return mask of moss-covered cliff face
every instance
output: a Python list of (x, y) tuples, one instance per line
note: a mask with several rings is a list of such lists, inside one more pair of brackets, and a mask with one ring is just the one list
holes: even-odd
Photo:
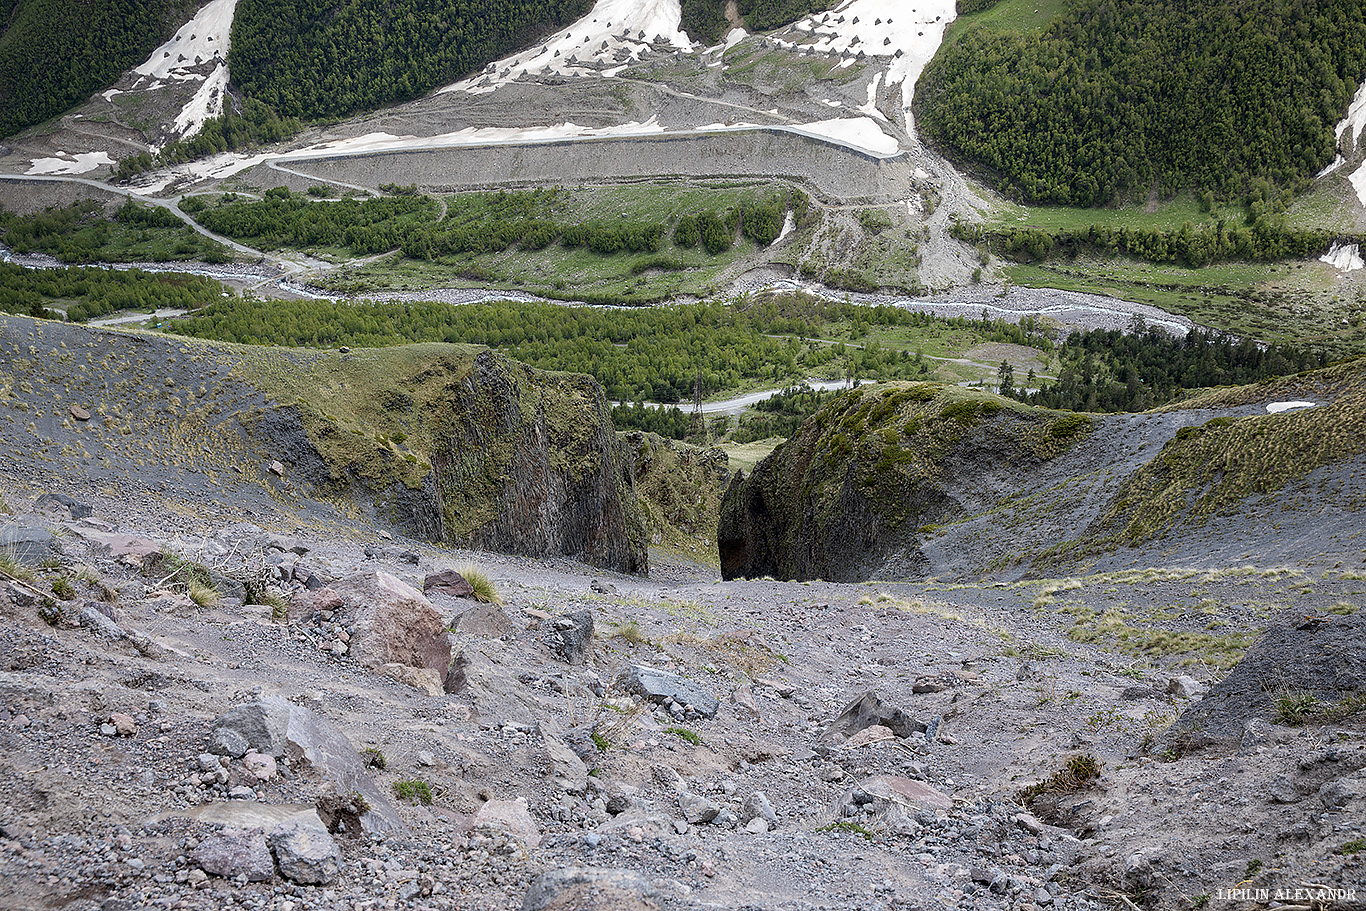
[[(429, 344), (341, 353), (250, 349), (245, 352), (244, 376), (283, 401), (273, 417), (256, 422), (259, 429), (270, 436), (296, 474), (331, 497), (364, 501), (408, 534), (458, 546), (531, 556), (565, 556), (604, 568), (642, 574), (649, 570), (645, 522), (635, 494), (630, 450), (614, 433), (602, 388), (590, 377), (536, 370), (481, 348)], [(295, 417), (310, 446), (302, 446), (281, 427)]]
[(986, 393), (925, 383), (876, 385), (850, 391), (808, 421), (795, 436), (757, 466), (750, 477), (736, 476), (723, 498), (718, 533), (718, 549), (724, 578), (771, 576), (784, 579), (858, 580), (924, 576), (929, 565), (918, 544), (935, 525), (983, 512), (1026, 486), (1035, 468), (1070, 448), (1092, 426), (1086, 416), (1035, 409)]

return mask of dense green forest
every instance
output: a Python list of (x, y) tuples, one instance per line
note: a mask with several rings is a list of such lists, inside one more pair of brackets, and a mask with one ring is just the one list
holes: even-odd
[(691, 39), (709, 45), (719, 44), (728, 32), (731, 26), (725, 15), (725, 0), (681, 0), (681, 27)]
[(1179, 340), (1153, 327), (1127, 334), (1116, 330), (1091, 330), (1072, 334), (1056, 349), (1060, 365), (1057, 381), (1043, 383), (1037, 391), (1017, 390), (1013, 396), (1036, 405), (1078, 411), (1122, 412), (1140, 411), (1177, 400), (1187, 390), (1226, 385), (1241, 385), (1327, 365), (1327, 358), (1319, 353), (1283, 346), (1262, 347), (1250, 339), (1236, 339), (1211, 331), (1195, 329)]
[(14, 264), (0, 263), (0, 311), (47, 317), (49, 309), (64, 309), (68, 319), (81, 321), (121, 310), (169, 308), (192, 309), (222, 298), (223, 285), (207, 278), (182, 274), (151, 274), (137, 269), (122, 271), (89, 267), (69, 267), (50, 269), (29, 269)]
[(917, 123), (925, 135), (996, 180), (1003, 192), (1033, 202), (1093, 207), (1195, 189), (1233, 199), (1256, 177), (1290, 189), (1301, 188), (1334, 157), (1334, 127), (1366, 70), (1366, 0), (1076, 0), (1040, 35), (975, 28), (968, 17), (953, 25), (960, 37), (947, 43), (925, 70), (916, 89)]
[(612, 407), (612, 419), (614, 427), (621, 431), (639, 430), (678, 440), (684, 440), (693, 435), (696, 428), (691, 413), (685, 412), (677, 406), (647, 405), (638, 400), (633, 404), (619, 404)]
[(435, 302), (235, 301), (214, 305), (174, 324), (174, 331), (189, 335), (247, 343), (320, 347), (393, 345), (415, 340), (485, 344), (533, 366), (592, 374), (602, 383), (611, 399), (628, 402), (644, 399), (668, 403), (690, 400), (699, 371), (706, 393), (791, 382), (822, 371), (871, 379), (919, 379), (927, 372), (923, 359), (912, 353), (870, 342), (857, 346), (816, 341), (836, 325), (849, 326), (860, 336), (873, 325), (929, 331), (948, 327), (967, 331), (973, 338), (1053, 347), (1048, 340), (1021, 326), (984, 320), (947, 320), (890, 306), (869, 307), (794, 295), (741, 299), (729, 305), (717, 302), (627, 310), (512, 302), (455, 306)]
[(145, 61), (151, 52), (192, 16), (198, 4), (193, 0), (9, 0), (4, 6), (3, 32), (0, 36), (0, 137), (49, 119), (86, 100), (92, 93), (115, 82), (125, 71)]
[(834, 5), (827, 0), (738, 0), (737, 9), (749, 29), (756, 32), (770, 31), (791, 23), (817, 12), (829, 9)]
[(316, 119), (340, 117), (350, 113), (413, 99), (444, 83), (455, 81), (579, 18), (591, 8), (592, 0), (241, 0), (236, 8), (229, 59), (234, 82), (246, 95), (268, 104), (283, 116)]
[[(668, 237), (681, 249), (701, 245), (712, 256), (729, 249), (737, 233), (762, 246), (772, 242), (779, 234), (789, 205), (804, 213), (808, 199), (798, 191), (776, 192), (741, 202), (720, 214), (710, 211), (682, 214), (671, 235), (664, 222), (631, 220), (566, 223), (565, 192), (559, 189), (465, 194), (449, 199), (444, 219), (436, 221), (437, 201), (425, 195), (407, 194), (364, 200), (321, 201), (277, 187), (266, 192), (262, 200), (247, 200), (228, 194), (211, 201), (205, 197), (188, 198), (182, 207), (208, 229), (264, 249), (333, 247), (346, 249), (358, 257), (398, 249), (412, 259), (433, 260), (458, 254), (499, 252), (513, 247), (537, 251), (557, 242), (566, 248), (585, 248), (598, 255), (660, 253)], [(652, 260), (650, 268), (669, 267), (667, 260)]]
[(106, 216), (103, 205), (93, 200), (83, 200), (66, 207), (54, 207), (29, 215), (20, 215), (0, 209), (0, 240), (19, 254), (44, 253), (67, 263), (181, 261), (193, 260), (214, 263), (231, 262), (231, 252), (222, 245), (198, 233), (166, 209), (141, 205), (130, 200), (116, 210), (112, 218)]

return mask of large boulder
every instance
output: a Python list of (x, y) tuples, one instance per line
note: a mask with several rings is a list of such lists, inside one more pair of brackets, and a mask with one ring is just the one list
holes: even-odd
[(371, 809), (361, 817), (362, 827), (371, 832), (404, 832), (406, 827), (385, 793), (367, 774), (364, 762), (346, 737), (315, 712), (276, 696), (265, 696), (256, 701), (235, 707), (217, 718), (211, 726), (213, 744), (237, 741), (263, 755), (306, 763), (326, 782), (326, 789), (344, 794), (359, 792)]
[(206, 872), (229, 879), (244, 876), (248, 882), (264, 882), (272, 879), (275, 872), (275, 865), (265, 832), (260, 829), (228, 829), (207, 837), (192, 851), (190, 859)]
[(58, 542), (51, 532), (41, 526), (16, 524), (0, 528), (0, 553), (4, 553), (16, 562), (29, 566), (36, 566), (56, 555), (59, 551)]
[(897, 737), (908, 737), (914, 734), (924, 734), (928, 726), (918, 721), (900, 708), (887, 704), (875, 690), (869, 690), (850, 702), (822, 731), (816, 740), (816, 750), (823, 752), (838, 746), (858, 733), (874, 726), (880, 726), (887, 729)]
[(297, 822), (289, 822), (281, 825), (270, 834), (269, 841), (282, 875), (293, 882), (308, 885), (329, 885), (337, 879), (340, 871), (341, 857), (338, 845), (326, 830)]
[(1240, 744), (1249, 721), (1277, 720), (1279, 700), (1309, 702), (1328, 707), (1366, 690), (1366, 612), (1349, 615), (1307, 619), (1302, 615), (1284, 616), (1268, 628), (1235, 666), (1198, 701), (1189, 706), (1157, 741), (1156, 751), (1173, 750), (1179, 753), (1211, 746), (1228, 747)]
[(704, 717), (713, 717), (719, 709), (718, 698), (694, 682), (675, 673), (639, 665), (630, 665), (622, 670), (617, 677), (617, 684), (625, 692), (641, 696), (650, 702), (662, 704), (672, 703), (685, 706), (691, 706), (695, 713)]
[(364, 666), (373, 669), (392, 663), (435, 671), (443, 685), (451, 662), (451, 646), (444, 617), (424, 595), (394, 576), (381, 570), (353, 576), (330, 587), (344, 601), (346, 613), (355, 629), (350, 642), (350, 654)]

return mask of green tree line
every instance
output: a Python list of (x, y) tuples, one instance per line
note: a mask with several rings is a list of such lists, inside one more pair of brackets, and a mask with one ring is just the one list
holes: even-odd
[(1006, 193), (1031, 202), (1097, 207), (1193, 189), (1235, 199), (1257, 177), (1283, 188), (1300, 189), (1334, 157), (1334, 127), (1366, 70), (1366, 0), (1076, 0), (1040, 34), (1001, 32), (960, 20), (961, 39), (947, 43), (923, 72), (916, 91), (917, 124), (928, 138), (983, 172)]
[(126, 270), (76, 266), (50, 269), (31, 269), (8, 263), (0, 263), (0, 311), (46, 317), (51, 309), (65, 309), (66, 317), (73, 321), (82, 321), (125, 309), (157, 309), (162, 308), (193, 309), (222, 299), (223, 287), (219, 282), (203, 277), (175, 273), (153, 274), (136, 269)]
[(1262, 346), (1250, 339), (1235, 339), (1213, 331), (1195, 329), (1179, 340), (1152, 327), (1128, 334), (1117, 330), (1091, 330), (1071, 334), (1057, 349), (1060, 366), (1058, 380), (1043, 383), (1037, 391), (1017, 391), (1014, 396), (1032, 404), (1075, 411), (1124, 412), (1139, 411), (1176, 401), (1187, 390), (1226, 385), (1241, 385), (1327, 365), (1327, 357), (1321, 353), (1284, 346)]
[(820, 334), (839, 325), (966, 329), (981, 340), (1032, 342), (1051, 349), (1051, 342), (1020, 326), (986, 320), (944, 319), (895, 307), (868, 307), (799, 295), (742, 298), (732, 304), (705, 302), (670, 307), (608, 310), (541, 303), (506, 302), (456, 306), (435, 302), (258, 301), (251, 299), (218, 303), (174, 323), (174, 331), (189, 335), (246, 343), (319, 347), (391, 345), (422, 340), (486, 345), (539, 368), (586, 373), (597, 377), (613, 400), (673, 403), (690, 399), (699, 370), (706, 390), (722, 391), (763, 383), (782, 384), (823, 370), (854, 374), (865, 379), (917, 379), (926, 373), (923, 360), (910, 352), (870, 343), (860, 347), (819, 342)]
[(43, 253), (66, 263), (176, 261), (194, 260), (213, 263), (229, 262), (233, 258), (225, 247), (202, 235), (164, 208), (148, 206), (128, 201), (108, 217), (102, 204), (93, 200), (83, 200), (64, 207), (52, 207), (36, 213), (21, 215), (0, 209), (0, 240), (19, 254)]
[(567, 249), (584, 248), (600, 255), (659, 253), (670, 236), (679, 247), (703, 246), (712, 256), (729, 249), (737, 233), (763, 246), (777, 238), (790, 205), (804, 213), (809, 201), (799, 190), (739, 202), (722, 215), (710, 211), (680, 216), (671, 235), (665, 222), (631, 220), (566, 222), (565, 191), (559, 189), (465, 194), (450, 200), (444, 220), (435, 221), (438, 203), (430, 197), (408, 193), (376, 199), (321, 201), (277, 186), (259, 200), (247, 200), (228, 193), (212, 202), (202, 196), (186, 200), (182, 208), (211, 230), (265, 249), (323, 247), (343, 247), (360, 256), (398, 249), (410, 258), (432, 260), (451, 255), (492, 253), (510, 249), (539, 250), (557, 242)]

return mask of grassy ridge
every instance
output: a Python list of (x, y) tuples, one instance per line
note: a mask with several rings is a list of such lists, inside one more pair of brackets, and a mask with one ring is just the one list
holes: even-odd
[(1311, 394), (1319, 406), (1288, 413), (1216, 418), (1199, 427), (1183, 428), (1161, 451), (1156, 458), (1128, 480), (1092, 535), (1097, 541), (1135, 545), (1205, 522), (1208, 518), (1232, 509), (1250, 497), (1273, 494), (1316, 469), (1350, 460), (1366, 452), (1366, 360), (1358, 359), (1320, 371), (1232, 390), (1216, 390), (1194, 399), (1182, 407), (1231, 406), (1281, 395), (1299, 397)]
[[(1090, 417), (1030, 407), (999, 396), (935, 383), (877, 385), (845, 392), (803, 425), (796, 435), (755, 468), (742, 485), (729, 489), (722, 505), (718, 540), (724, 577), (771, 575), (783, 578), (865, 579), (889, 554), (913, 564), (916, 538), (926, 527), (961, 517), (965, 502), (978, 498), (998, 483), (992, 474), (999, 469), (1015, 475), (1030, 464), (1051, 459), (1071, 448), (1091, 430)], [(971, 489), (964, 487), (963, 467), (973, 465)]]

